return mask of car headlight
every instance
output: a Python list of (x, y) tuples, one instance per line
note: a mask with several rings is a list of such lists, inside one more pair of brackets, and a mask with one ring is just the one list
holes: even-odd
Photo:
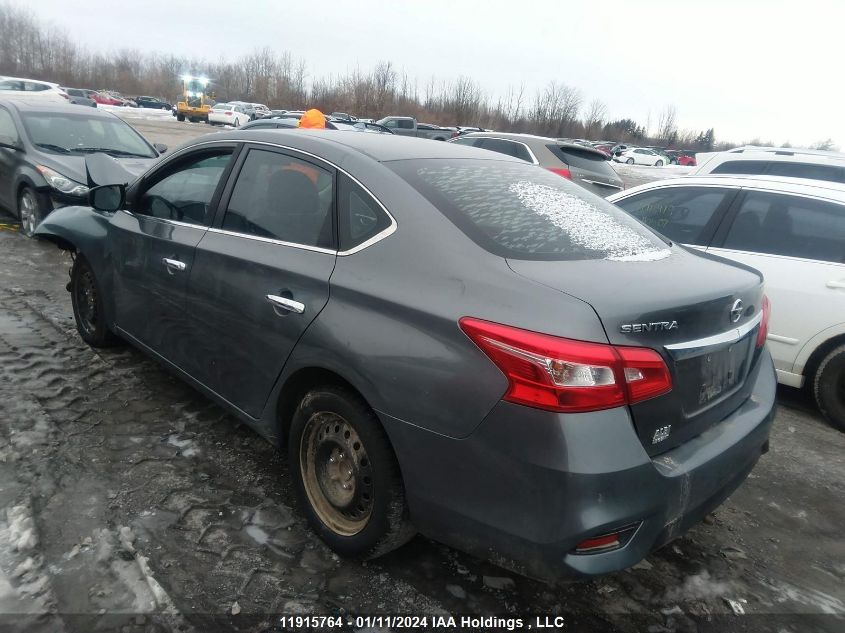
[(52, 169), (42, 165), (38, 165), (37, 169), (51, 187), (64, 194), (81, 197), (87, 195), (89, 191), (88, 187), (69, 178)]

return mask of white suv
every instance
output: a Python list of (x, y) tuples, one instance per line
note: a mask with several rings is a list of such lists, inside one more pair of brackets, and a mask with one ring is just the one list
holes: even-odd
[(845, 183), (845, 154), (831, 151), (749, 146), (716, 153), (698, 153), (696, 157), (698, 167), (689, 174), (692, 176), (725, 174), (736, 175), (780, 176)]
[(779, 383), (799, 388), (809, 383), (822, 414), (845, 431), (845, 185), (830, 182), (774, 177), (689, 176), (682, 178), (649, 183), (612, 195), (607, 198), (670, 239), (750, 266), (763, 273), (771, 308), (768, 342), (776, 366)]
[(69, 97), (65, 91), (59, 88), (58, 84), (31, 79), (0, 76), (0, 99), (16, 98), (25, 99), (32, 101), (52, 101), (58, 103), (70, 103)]

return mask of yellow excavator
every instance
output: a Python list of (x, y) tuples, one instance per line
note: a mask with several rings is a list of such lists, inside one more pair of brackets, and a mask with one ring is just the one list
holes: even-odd
[(209, 91), (210, 80), (206, 76), (181, 75), (182, 93), (177, 105), (176, 117), (178, 121), (188, 120), (192, 122), (208, 121), (208, 114), (214, 104), (214, 93)]

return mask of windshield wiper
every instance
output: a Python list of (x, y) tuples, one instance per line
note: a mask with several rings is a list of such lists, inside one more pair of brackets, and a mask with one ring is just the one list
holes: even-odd
[(100, 152), (119, 157), (128, 157), (151, 158), (150, 156), (118, 149), (108, 148), (86, 147), (82, 147), (80, 148), (74, 148), (74, 151), (85, 153), (95, 153)]
[(37, 147), (49, 150), (67, 154), (67, 153), (71, 153), (71, 150), (65, 147), (52, 144), (44, 143), (34, 143)]

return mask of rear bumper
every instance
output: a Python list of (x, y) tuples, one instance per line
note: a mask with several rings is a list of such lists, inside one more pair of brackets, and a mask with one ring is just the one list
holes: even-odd
[[(632, 566), (656, 548), (678, 536), (724, 501), (744, 480), (766, 448), (774, 413), (776, 379), (770, 356), (766, 352), (750, 398), (730, 416), (692, 440), (652, 459), (644, 451), (625, 408), (587, 414), (561, 415), (500, 402), (472, 435), (463, 439), (447, 438), (381, 415), (397, 453), (404, 478), (412, 519), (421, 533), (529, 576), (550, 579), (575, 579), (608, 573)], [(586, 555), (572, 552), (580, 541), (632, 524), (640, 526), (626, 544), (618, 550)]]

